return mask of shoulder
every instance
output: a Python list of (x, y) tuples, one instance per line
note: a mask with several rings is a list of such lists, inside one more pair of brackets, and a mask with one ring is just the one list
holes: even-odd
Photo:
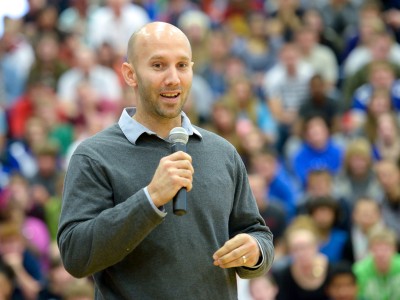
[(222, 148), (227, 149), (234, 151), (235, 147), (228, 141), (224, 138), (213, 132), (203, 128), (197, 126), (193, 126), (199, 131), (202, 137), (202, 142), (206, 145), (212, 145), (220, 147), (224, 147)]
[(91, 156), (97, 153), (102, 152), (106, 153), (110, 151), (115, 151), (118, 149), (118, 145), (125, 140), (125, 144), (127, 142), (121, 130), (118, 125), (119, 124), (115, 124), (82, 141), (77, 147), (74, 153), (75, 156), (77, 154)]

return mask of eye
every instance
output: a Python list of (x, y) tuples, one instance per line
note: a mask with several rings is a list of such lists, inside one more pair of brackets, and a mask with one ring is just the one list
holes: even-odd
[(160, 63), (153, 63), (152, 66), (154, 69), (162, 69), (162, 64)]
[(187, 68), (189, 64), (186, 62), (182, 62), (178, 64), (178, 67), (181, 68)]

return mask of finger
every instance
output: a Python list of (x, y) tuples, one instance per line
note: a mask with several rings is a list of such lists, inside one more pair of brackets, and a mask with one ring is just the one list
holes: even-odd
[[(219, 266), (225, 268), (229, 267), (246, 266), (254, 266), (257, 262), (259, 258), (260, 252), (258, 244), (255, 239), (251, 236), (247, 234), (240, 234), (225, 243), (224, 246), (217, 250), (213, 256), (214, 260), (214, 265)], [(243, 256), (247, 257), (243, 261)]]
[(224, 246), (219, 249), (214, 253), (213, 257), (215, 260), (229, 253), (235, 249), (238, 248), (245, 243), (241, 234), (240, 234), (227, 241), (224, 245)]
[(224, 259), (221, 259), (221, 262), (217, 265), (221, 268), (228, 268), (245, 266), (248, 267), (254, 266), (258, 260), (258, 256), (255, 251), (252, 251), (245, 253), (239, 257), (233, 260), (228, 262), (224, 262)]
[(177, 160), (188, 160), (191, 164), (192, 162), (192, 157), (187, 153), (182, 151), (179, 151), (175, 152), (170, 155), (165, 157), (166, 158), (170, 160), (176, 161)]

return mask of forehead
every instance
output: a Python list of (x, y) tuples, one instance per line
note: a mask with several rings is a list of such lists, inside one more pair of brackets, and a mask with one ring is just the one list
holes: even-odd
[(139, 34), (137, 38), (136, 51), (135, 51), (139, 59), (165, 58), (186, 59), (191, 59), (191, 49), (189, 41), (183, 33), (179, 29), (169, 26), (157, 26), (149, 29), (144, 28)]

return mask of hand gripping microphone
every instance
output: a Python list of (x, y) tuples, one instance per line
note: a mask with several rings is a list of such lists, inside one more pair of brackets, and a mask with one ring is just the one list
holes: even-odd
[[(188, 141), (189, 136), (186, 130), (182, 127), (174, 127), (170, 132), (169, 136), (169, 140), (172, 144), (172, 152), (182, 151), (186, 153), (186, 145)], [(181, 188), (173, 198), (173, 211), (175, 215), (181, 216), (186, 214), (187, 206), (187, 199), (186, 201), (187, 192), (186, 188)]]

